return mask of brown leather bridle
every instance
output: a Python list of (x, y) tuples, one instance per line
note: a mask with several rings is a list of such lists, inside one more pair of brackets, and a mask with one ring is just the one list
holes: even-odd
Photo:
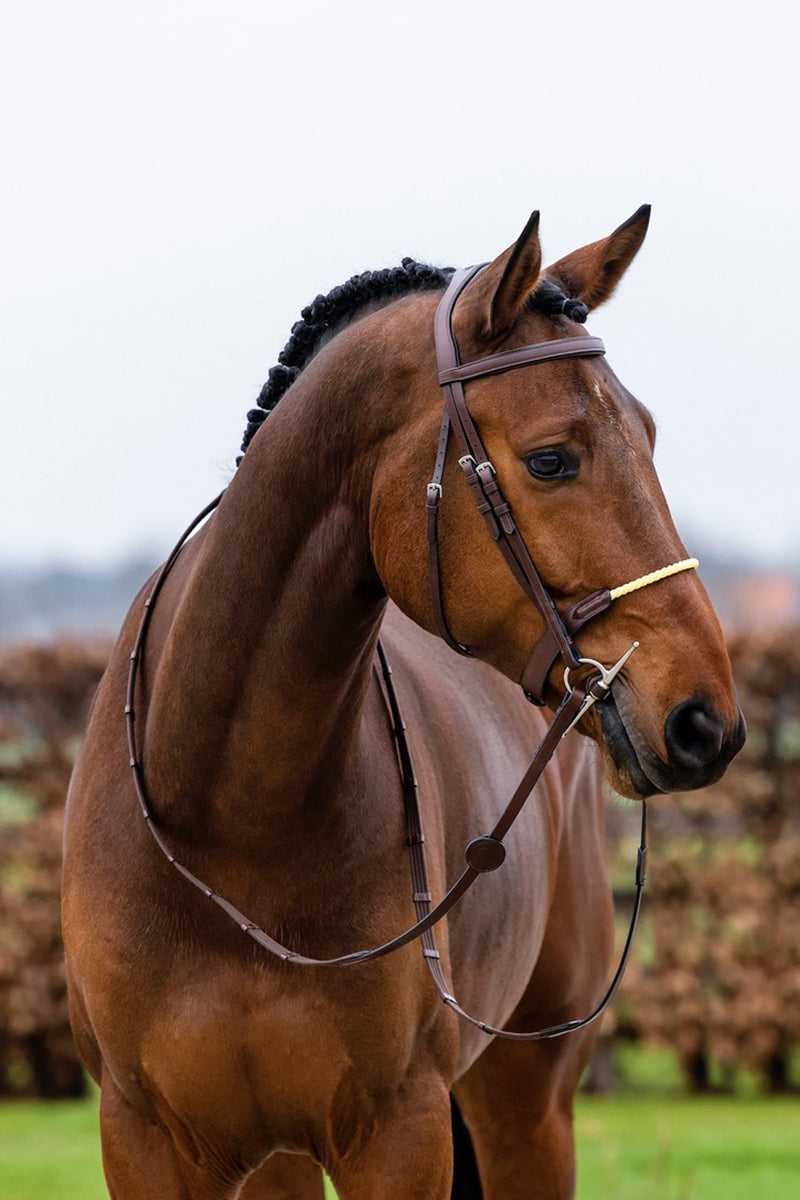
[(313, 959), (285, 947), (177, 860), (157, 827), (150, 806), (135, 736), (135, 703), (138, 674), (152, 612), (167, 575), (192, 532), (218, 506), (223, 493), (210, 503), (187, 528), (161, 569), (145, 604), (130, 660), (124, 711), (131, 769), (142, 816), (154, 840), (171, 865), (237, 923), (246, 935), (284, 962), (307, 966), (360, 964), (384, 956), (420, 937), (424, 957), (443, 1001), (460, 1016), (489, 1034), (513, 1039), (540, 1040), (572, 1032), (594, 1021), (609, 1003), (624, 973), (638, 919), (646, 873), (646, 804), (642, 802), (641, 831), (635, 874), (635, 891), (631, 921), (619, 965), (603, 997), (587, 1016), (528, 1033), (498, 1029), (470, 1015), (459, 1004), (445, 980), (433, 930), (481, 875), (501, 867), (506, 853), (503, 841), (565, 733), (575, 724), (589, 705), (608, 698), (611, 680), (630, 651), (611, 670), (579, 656), (571, 638), (588, 620), (609, 608), (612, 598), (607, 588), (592, 594), (561, 615), (537, 571), (500, 486), (465, 400), (464, 382), (535, 363), (606, 353), (600, 338), (581, 336), (543, 342), (461, 364), (451, 318), (458, 296), (483, 267), (479, 266), (456, 272), (437, 309), (434, 328), (439, 375), (445, 401), (433, 479), (427, 489), (427, 520), (432, 601), (437, 624), (444, 640), (462, 655), (471, 652), (452, 636), (445, 618), (440, 574), (438, 525), (444, 468), (451, 429), (463, 453), (459, 462), (489, 532), (519, 583), (545, 621), (545, 631), (533, 649), (520, 681), (532, 702), (543, 705), (548, 675), (559, 655), (565, 664), (565, 681), (590, 663), (594, 670), (574, 686), (568, 686), (553, 719), (523, 777), (491, 831), (472, 840), (465, 849), (466, 867), (438, 903), (433, 906), (424, 851), (424, 836), (409, 740), (387, 658), (380, 640), (377, 647), (380, 680), (396, 746), (405, 807), (406, 831), (416, 923), (380, 946), (327, 959)]
[(586, 335), (536, 343), (462, 364), (451, 318), (458, 299), (470, 282), (484, 269), (485, 264), (456, 271), (438, 307), (434, 327), (439, 382), (445, 396), (434, 474), (427, 488), (427, 519), (428, 555), (432, 602), (438, 630), (450, 647), (462, 654), (471, 654), (468, 648), (453, 637), (444, 614), (439, 558), (439, 518), (445, 462), (451, 430), (455, 433), (461, 454), (459, 463), (489, 532), (516, 579), (545, 622), (545, 631), (534, 647), (520, 680), (529, 700), (543, 706), (548, 676), (558, 655), (570, 671), (580, 667), (580, 659), (571, 639), (592, 617), (605, 612), (612, 602), (609, 589), (601, 589), (577, 602), (564, 615), (560, 614), (540, 577), (503, 494), (486, 449), (466, 403), (464, 383), (524, 366), (563, 359), (605, 355), (605, 346), (600, 338)]

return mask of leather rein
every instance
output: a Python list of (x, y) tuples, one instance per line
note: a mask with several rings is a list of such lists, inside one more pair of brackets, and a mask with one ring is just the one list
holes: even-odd
[[(528, 1033), (499, 1029), (466, 1013), (452, 993), (442, 970), (434, 929), (479, 877), (502, 866), (506, 852), (504, 840), (561, 740), (592, 703), (608, 698), (612, 680), (639, 643), (635, 643), (612, 668), (579, 656), (571, 637), (592, 617), (606, 611), (616, 597), (698, 564), (694, 559), (684, 560), (615, 589), (600, 589), (560, 614), (540, 578), (500, 486), (465, 400), (464, 384), (473, 379), (545, 361), (605, 354), (600, 338), (581, 336), (546, 341), (462, 364), (452, 326), (453, 309), (461, 293), (483, 266), (456, 271), (437, 309), (434, 328), (440, 385), (444, 393), (444, 408), (433, 478), (427, 489), (427, 529), (432, 606), (442, 638), (457, 652), (468, 655), (472, 652), (452, 636), (445, 617), (439, 563), (439, 516), (445, 460), (452, 431), (462, 452), (459, 463), (490, 534), (518, 582), (544, 619), (545, 629), (519, 679), (527, 698), (542, 706), (549, 673), (559, 656), (564, 664), (565, 693), (531, 762), (491, 832), (473, 839), (465, 849), (466, 867), (434, 906), (424, 852), (424, 835), (416, 779), (406, 728), (384, 648), (378, 640), (376, 667), (394, 738), (405, 807), (406, 833), (416, 919), (413, 925), (381, 945), (327, 959), (314, 959), (285, 947), (180, 862), (160, 833), (151, 810), (135, 732), (137, 680), (152, 612), (165, 581), (185, 542), (222, 499), (223, 491), (190, 524), (163, 565), (146, 600), (130, 659), (124, 711), (131, 771), (142, 816), (160, 851), (180, 874), (229, 916), (250, 939), (284, 962), (308, 966), (345, 966), (380, 958), (419, 938), (423, 954), (441, 999), (460, 1016), (490, 1035), (523, 1040), (549, 1039), (580, 1029), (599, 1017), (615, 993), (625, 970), (638, 919), (646, 875), (646, 803), (641, 801), (641, 830), (635, 872), (635, 891), (630, 924), (620, 960), (606, 992), (587, 1016)], [(592, 672), (573, 685), (569, 675), (588, 666)]]

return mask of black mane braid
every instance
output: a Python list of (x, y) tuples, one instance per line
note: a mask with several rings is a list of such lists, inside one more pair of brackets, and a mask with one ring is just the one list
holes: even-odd
[[(241, 445), (242, 455), (237, 458), (237, 467), (253, 437), (269, 414), (320, 347), (323, 340), (369, 305), (386, 304), (413, 292), (444, 290), (453, 274), (453, 268), (439, 268), (404, 257), (400, 266), (356, 275), (324, 296), (320, 295), (301, 312), (301, 318), (292, 328), (289, 339), (278, 357), (278, 364), (271, 368), (254, 407), (247, 414), (247, 424)], [(577, 301), (569, 300), (552, 280), (544, 278), (528, 301), (529, 308), (551, 316), (565, 314), (574, 320), (585, 321), (587, 310)]]
[(353, 317), (368, 305), (386, 303), (416, 291), (444, 290), (452, 274), (452, 268), (438, 268), (404, 258), (400, 267), (365, 272), (336, 287), (325, 296), (321, 295), (301, 311), (301, 318), (292, 328), (289, 339), (278, 357), (278, 364), (271, 369), (254, 408), (247, 413), (248, 422), (241, 446), (243, 453), (263, 422), (319, 348), (324, 337)]

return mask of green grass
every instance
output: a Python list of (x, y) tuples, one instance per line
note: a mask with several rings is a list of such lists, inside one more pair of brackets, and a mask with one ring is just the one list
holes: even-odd
[[(768, 1195), (787, 1199), (800, 1195), (800, 1103), (797, 1099), (674, 1098), (629, 1096), (621, 1098), (581, 1097), (578, 1107), (579, 1200), (757, 1200)], [(107, 1200), (100, 1163), (96, 1101), (55, 1103), (13, 1102), (0, 1105), (0, 1193), (4, 1200)]]
[[(0, 1200), (109, 1200), (101, 1164), (97, 1103), (96, 1098), (85, 1101), (40, 1102), (20, 1101), (0, 1102)], [(328, 1183), (328, 1197), (335, 1200), (335, 1193)]]
[(756, 1200), (765, 1196), (800, 1197), (800, 1103), (795, 1099), (677, 1098), (631, 1097), (611, 1099), (583, 1097), (579, 1105), (578, 1134), (579, 1200)]
[(0, 1193), (6, 1200), (108, 1200), (100, 1162), (97, 1109), (95, 1101), (79, 1102), (66, 1101), (57, 1103), (9, 1102), (0, 1105)]

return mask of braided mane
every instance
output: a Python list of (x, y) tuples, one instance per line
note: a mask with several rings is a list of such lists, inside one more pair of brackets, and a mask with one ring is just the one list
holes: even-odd
[[(413, 292), (444, 290), (453, 274), (453, 268), (440, 268), (405, 257), (399, 267), (364, 272), (335, 287), (326, 296), (320, 295), (301, 311), (301, 318), (293, 326), (288, 340), (278, 357), (278, 364), (272, 367), (253, 408), (247, 412), (247, 424), (241, 445), (242, 455), (237, 458), (237, 467), (256, 432), (297, 377), (329, 337), (370, 305), (382, 306)], [(527, 302), (528, 308), (553, 316), (563, 313), (575, 320), (585, 321), (587, 311), (584, 305), (568, 299), (554, 281), (545, 277)]]
[(369, 305), (383, 305), (416, 291), (444, 290), (452, 274), (453, 268), (438, 268), (406, 257), (399, 267), (364, 272), (335, 287), (326, 296), (320, 295), (301, 311), (301, 319), (293, 325), (288, 341), (278, 356), (278, 364), (272, 367), (257, 399), (256, 406), (247, 413), (247, 424), (241, 447), (243, 453), (263, 422), (303, 369), (315, 355), (324, 340)]

